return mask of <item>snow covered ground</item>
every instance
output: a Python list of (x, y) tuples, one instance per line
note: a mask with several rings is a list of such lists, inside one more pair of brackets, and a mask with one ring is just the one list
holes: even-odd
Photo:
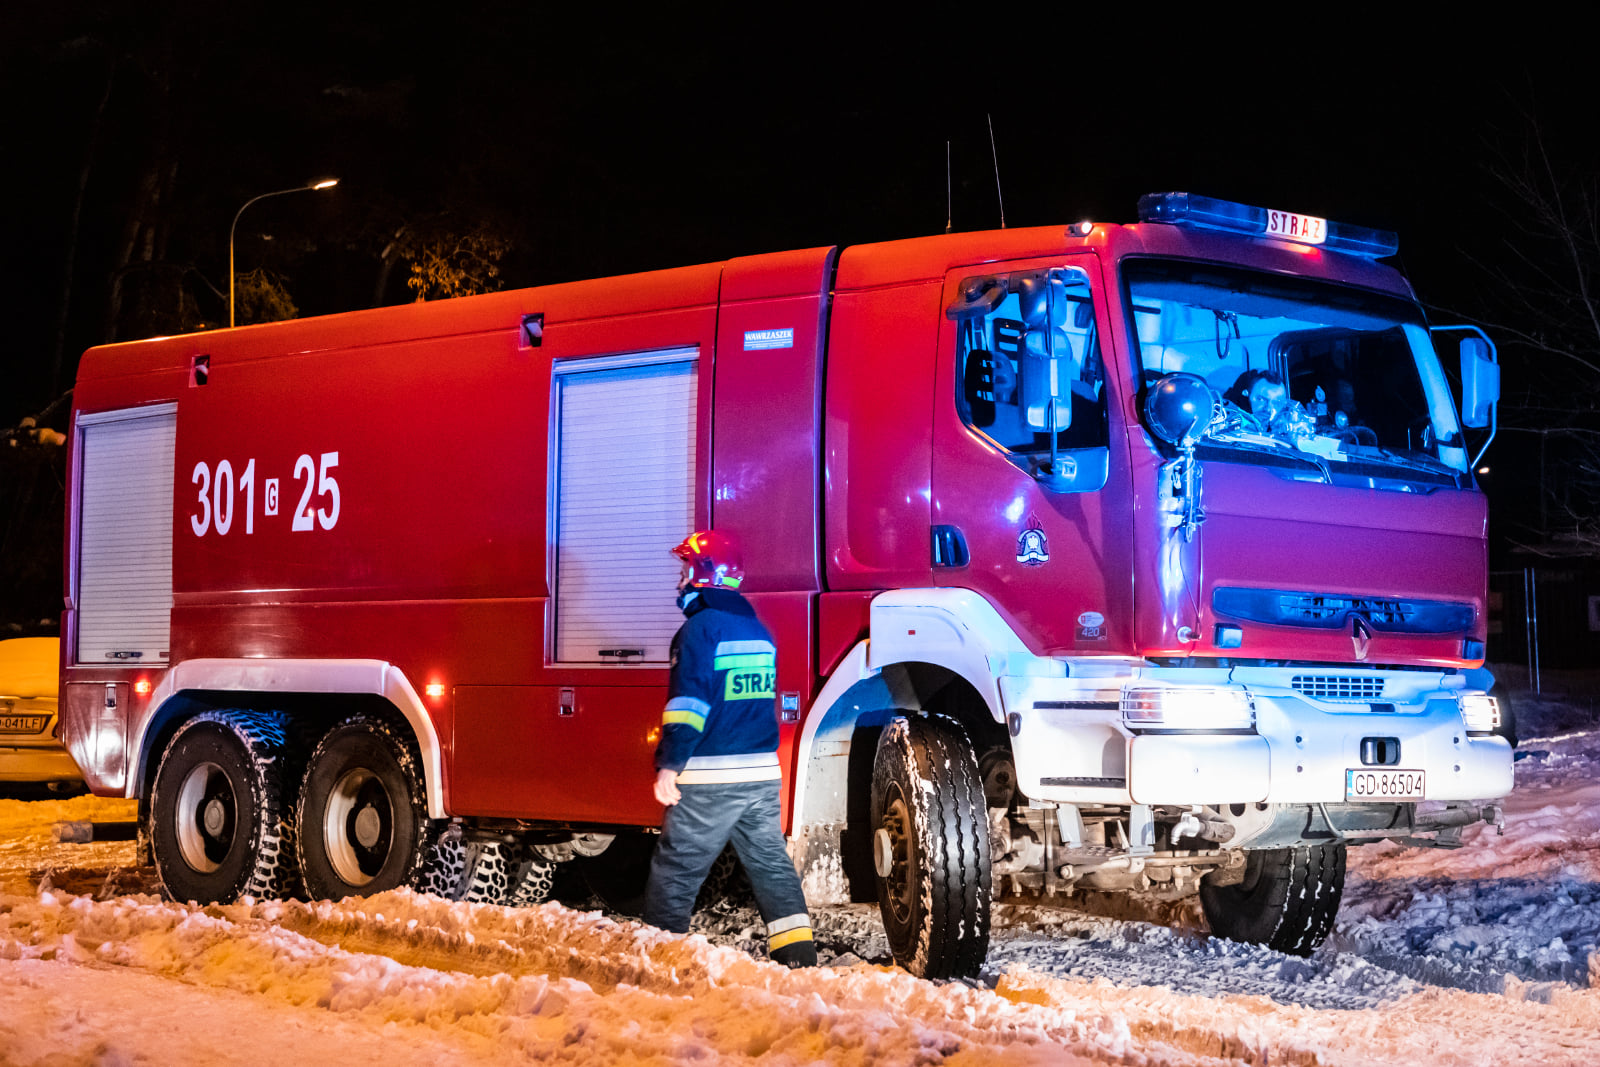
[(1469, 830), (1460, 851), (1404, 850), (1387, 845), (1352, 850), (1344, 907), (1331, 940), (1306, 961), (1209, 937), (1196, 908), (1169, 906), (1141, 917), (1128, 908), (1002, 904), (986, 971), (978, 983), (920, 981), (881, 963), (887, 954), (873, 907), (824, 908), (815, 917), (828, 968), (793, 973), (761, 960), (755, 913), (727, 907), (699, 917), (695, 933), (683, 939), (596, 911), (452, 904), (403, 891), (338, 903), (267, 902), (203, 908), (163, 903), (133, 861), (132, 843), (54, 844), (49, 828), (55, 820), (131, 818), (131, 804), (88, 797), (34, 802), (0, 800), (0, 1064), (9, 1065), (560, 1062), (624, 1064), (757, 1061), (765, 1063), (1508, 1064), (1600, 1064), (1600, 734), (1586, 696), (1519, 700), (1523, 744), (1504, 837), (1487, 828)]

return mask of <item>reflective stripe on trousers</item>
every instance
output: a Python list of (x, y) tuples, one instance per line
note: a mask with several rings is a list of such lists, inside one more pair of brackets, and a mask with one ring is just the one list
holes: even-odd
[(767, 927), (769, 950), (776, 950), (790, 944), (814, 939), (808, 913), (802, 912), (768, 922)]

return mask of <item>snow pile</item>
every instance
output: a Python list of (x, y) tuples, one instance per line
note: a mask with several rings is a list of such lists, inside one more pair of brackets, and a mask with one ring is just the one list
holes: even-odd
[(51, 827), (55, 822), (130, 822), (136, 818), (137, 801), (81, 796), (72, 798), (31, 801), (0, 799), (0, 893), (33, 893), (41, 879), (50, 878), (58, 885), (69, 884), (73, 889), (93, 892), (109, 878), (124, 891), (143, 887), (127, 876), (134, 862), (135, 848), (133, 841), (68, 844), (56, 842)]
[[(928, 1062), (964, 1049), (995, 1062), (1031, 1062), (1045, 1048), (1054, 1062), (1101, 1061), (1124, 1050), (1124, 1038), (1065, 1016), (954, 983), (940, 986), (880, 967), (793, 972), (705, 942), (552, 905), (520, 910), (450, 903), (402, 891), (338, 904), (268, 903), (205, 908), (160, 903), (148, 896), (101, 901), (49, 893), (0, 901), (0, 981), (43, 990), (74, 968), (112, 966), (214, 994), (265, 1002), (259, 1022), (286, 1005), (384, 1030), (400, 1046), (436, 1048), (442, 1038), (461, 1043), (473, 1057), (600, 1063), (766, 1058), (778, 1062)], [(0, 1023), (8, 1063), (42, 1062), (53, 1054), (49, 1038), (82, 1007), (37, 997)], [(241, 1062), (278, 1062), (271, 1030), (256, 1030), (251, 1018), (207, 1012), (213, 1025), (234, 1027)]]
[[(8, 1006), (0, 1018), (0, 1061), (13, 1064), (159, 1061), (169, 1063), (282, 1063), (300, 1037), (328, 1030), (315, 1058), (389, 1063), (530, 1060), (582, 1063), (728, 1062), (831, 1063), (1165, 1063), (1270, 1062), (1375, 1063), (1594, 1063), (1600, 1056), (1600, 994), (1587, 990), (1515, 988), (1511, 998), (1428, 988), (1358, 1012), (1285, 1005), (1262, 996), (1198, 996), (1009, 968), (994, 991), (917, 980), (897, 970), (867, 965), (795, 973), (708, 942), (551, 904), (527, 910), (449, 903), (403, 891), (339, 903), (268, 902), (219, 907), (178, 906), (140, 895), (103, 901), (46, 891), (34, 897), (0, 896), (0, 975)], [(146, 1024), (135, 997), (140, 989), (157, 1000)], [(86, 978), (109, 970), (116, 976), (103, 984)]]
[(1351, 850), (1344, 902), (1331, 947), (1360, 954), (1372, 962), (1429, 983), (1492, 992), (1534, 984), (1557, 982), (1587, 987), (1600, 968), (1600, 732), (1591, 728), (1524, 740), (1518, 754), (1516, 790), (1505, 802), (1505, 835), (1483, 824), (1466, 830), (1461, 850), (1414, 850), (1387, 844)]
[(874, 906), (844, 905), (813, 909), (820, 950), (836, 966), (793, 973), (764, 961), (764, 931), (753, 909), (725, 905), (702, 912), (688, 938), (554, 903), (527, 910), (449, 902), (401, 891), (336, 903), (265, 902), (197, 908), (124, 892), (149, 881), (133, 864), (133, 844), (56, 845), (50, 822), (131, 818), (132, 803), (84, 798), (28, 804), (0, 801), (0, 1065), (373, 1063), (387, 1067), (526, 1061), (590, 1064), (719, 1063), (1125, 1063), (1179, 1067), (1221, 1064), (1600, 1064), (1600, 731), (1568, 704), (1518, 701), (1526, 741), (1503, 835), (1473, 827), (1455, 852), (1369, 846), (1351, 850), (1345, 905), (1331, 941), (1307, 960), (1209, 937), (1191, 904), (1139, 911), (1138, 901), (997, 905), (988, 965), (977, 983), (919, 981), (892, 967)]

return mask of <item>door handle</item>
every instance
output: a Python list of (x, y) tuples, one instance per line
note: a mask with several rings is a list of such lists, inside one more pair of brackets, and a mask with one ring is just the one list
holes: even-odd
[(939, 568), (957, 568), (967, 566), (970, 561), (970, 556), (964, 536), (958, 526), (947, 524), (932, 526), (931, 540), (932, 562), (933, 566)]

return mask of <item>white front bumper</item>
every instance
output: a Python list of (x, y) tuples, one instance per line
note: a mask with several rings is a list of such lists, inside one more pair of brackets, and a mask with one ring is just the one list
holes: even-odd
[(1165, 733), (1127, 730), (1111, 705), (1117, 691), (1104, 681), (1096, 691), (1078, 679), (1002, 678), (1001, 685), (1013, 734), (1012, 745), (1020, 789), (1031, 798), (1073, 803), (1090, 802), (1191, 805), (1343, 803), (1346, 799), (1346, 770), (1363, 768), (1362, 739), (1376, 737), (1398, 740), (1401, 754), (1392, 767), (1425, 772), (1425, 800), (1491, 800), (1511, 793), (1513, 755), (1506, 740), (1493, 736), (1468, 736), (1454, 694), (1440, 689), (1416, 695), (1410, 702), (1387, 704), (1394, 712), (1374, 712), (1369, 704), (1310, 701), (1287, 687), (1250, 685), (1256, 716), (1255, 733)]

